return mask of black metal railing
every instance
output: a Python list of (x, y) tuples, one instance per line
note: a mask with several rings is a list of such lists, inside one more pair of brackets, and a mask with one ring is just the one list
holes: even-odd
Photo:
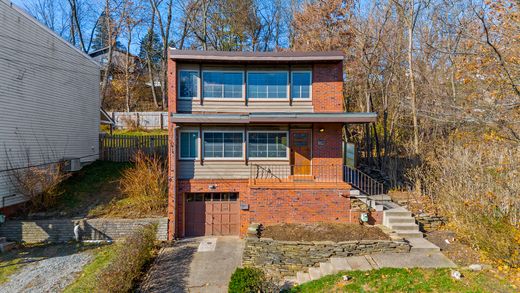
[(377, 181), (368, 175), (357, 169), (348, 166), (344, 166), (344, 180), (350, 184), (354, 187), (358, 189), (363, 193), (370, 196), (375, 195), (381, 195), (385, 193), (385, 189), (384, 184)]
[(343, 182), (343, 165), (281, 165), (251, 164), (250, 171), (250, 178), (256, 182), (267, 183), (271, 182), (275, 183), (298, 182), (323, 182), (330, 183)]

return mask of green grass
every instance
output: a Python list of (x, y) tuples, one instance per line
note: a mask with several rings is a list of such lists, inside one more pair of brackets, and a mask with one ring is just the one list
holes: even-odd
[(64, 293), (89, 292), (95, 292), (97, 284), (97, 274), (104, 268), (109, 265), (115, 256), (115, 245), (107, 245), (96, 249), (95, 254), (93, 261), (86, 265), (83, 269), (81, 275), (77, 278), (75, 282), (71, 284), (66, 288), (65, 287)]
[(22, 265), (20, 262), (22, 260), (18, 259), (14, 259), (12, 260), (4, 261), (0, 261), (0, 284), (7, 283), (5, 282), (9, 281), (9, 277), (20, 269)]
[[(358, 271), (351, 271), (329, 276), (292, 288), (291, 292), (515, 292), (514, 288), (508, 283), (493, 276), (487, 272), (480, 272), (462, 271), (463, 277), (461, 280), (452, 279), (450, 269), (399, 269), (386, 268), (378, 270), (374, 270), (366, 272)], [(343, 281), (344, 274), (352, 278), (348, 281)]]

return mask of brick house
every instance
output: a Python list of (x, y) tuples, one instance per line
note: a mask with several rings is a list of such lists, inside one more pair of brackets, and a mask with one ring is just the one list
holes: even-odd
[[(351, 209), (351, 174), (344, 164), (344, 143), (341, 135), (346, 123), (367, 123), (376, 121), (376, 113), (347, 113), (343, 104), (343, 54), (339, 52), (276, 52), (262, 53), (172, 50), (169, 57), (169, 173), (170, 183), (168, 216), (170, 221), (169, 238), (205, 235), (244, 235), (250, 223), (260, 223), (266, 225), (281, 223), (344, 222), (357, 222), (360, 214)], [(377, 215), (371, 215), (376, 222), (381, 218)]]

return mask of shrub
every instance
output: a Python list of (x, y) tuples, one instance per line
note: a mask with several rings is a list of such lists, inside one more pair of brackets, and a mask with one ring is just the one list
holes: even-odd
[(117, 245), (113, 261), (99, 273), (97, 277), (98, 283), (98, 288), (100, 292), (129, 292), (132, 288), (136, 279), (140, 277), (142, 269), (152, 258), (155, 245), (157, 225), (150, 224), (140, 229), (128, 237), (121, 243), (115, 244)]
[(239, 293), (258, 292), (262, 291), (263, 284), (265, 280), (265, 275), (261, 270), (254, 268), (249, 268), (237, 268), (231, 277), (229, 285), (229, 293)]

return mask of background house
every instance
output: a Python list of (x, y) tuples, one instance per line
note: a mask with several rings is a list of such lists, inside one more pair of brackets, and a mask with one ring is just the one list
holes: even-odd
[(100, 117), (99, 78), (100, 66), (88, 56), (71, 45), (7, 0), (0, 0), (0, 209), (24, 201), (24, 196), (20, 195), (11, 177), (13, 171), (33, 166), (45, 166), (69, 158), (79, 159), (82, 164), (96, 160), (98, 156), (98, 140)]

